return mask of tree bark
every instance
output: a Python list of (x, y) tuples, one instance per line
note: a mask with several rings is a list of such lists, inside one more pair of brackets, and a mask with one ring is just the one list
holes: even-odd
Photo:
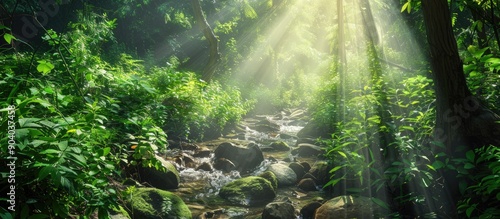
[[(500, 137), (499, 117), (482, 104), (480, 100), (472, 95), (466, 83), (466, 79), (463, 70), (463, 65), (459, 55), (456, 40), (453, 34), (450, 13), (447, 0), (421, 0), (427, 35), (427, 39), (430, 49), (432, 74), (434, 78), (436, 97), (436, 124), (434, 136), (434, 141), (443, 143), (446, 154), (458, 158), (463, 158), (465, 151), (478, 147), (492, 144), (498, 146)], [(458, 187), (457, 172), (443, 171), (443, 177), (445, 181), (445, 187), (440, 194), (435, 196), (440, 196), (439, 202), (446, 209), (440, 209), (439, 212), (450, 212), (446, 217), (456, 218), (456, 204), (460, 197)]]
[(205, 17), (199, 0), (191, 0), (192, 5), (195, 19), (203, 33), (209, 44), (209, 59), (207, 64), (204, 69), (202, 76), (202, 79), (208, 82), (212, 80), (218, 63), (220, 59), (219, 46), (219, 42), (215, 34), (207, 21)]

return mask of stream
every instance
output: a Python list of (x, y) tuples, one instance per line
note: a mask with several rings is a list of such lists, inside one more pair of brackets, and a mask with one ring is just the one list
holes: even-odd
[[(319, 158), (303, 158), (292, 155), (292, 151), (295, 147), (297, 139), (296, 135), (306, 123), (303, 119), (305, 113), (301, 110), (287, 111), (274, 115), (260, 115), (247, 118), (240, 122), (239, 128), (230, 134), (215, 140), (198, 143), (193, 147), (205, 152), (205, 156), (198, 156), (194, 150), (189, 150), (189, 144), (181, 150), (174, 152), (173, 156), (189, 158), (191, 164), (181, 161), (175, 162), (180, 174), (181, 182), (178, 189), (173, 192), (180, 196), (189, 207), (194, 218), (210, 218), (214, 219), (231, 218), (260, 218), (265, 206), (253, 207), (233, 206), (218, 196), (218, 192), (222, 186), (236, 179), (251, 175), (255, 176), (264, 172), (271, 163), (282, 162), (288, 164), (293, 161), (300, 162), (308, 162), (312, 167)], [(225, 142), (242, 145), (253, 143), (257, 144), (263, 153), (265, 159), (259, 166), (249, 173), (243, 174), (235, 170), (227, 172), (210, 168), (199, 168), (205, 163), (209, 164), (213, 163), (215, 148)], [(290, 186), (284, 187), (280, 186), (276, 191), (276, 197), (273, 201), (285, 201), (291, 203), (297, 212), (306, 204), (318, 199), (322, 199), (326, 196), (319, 185), (316, 191), (302, 191), (296, 186)], [(271, 142), (282, 141), (287, 143), (291, 149), (287, 151), (276, 151), (269, 148)]]

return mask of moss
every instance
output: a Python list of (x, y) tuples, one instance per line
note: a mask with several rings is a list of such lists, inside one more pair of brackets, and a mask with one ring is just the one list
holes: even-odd
[(131, 211), (131, 215), (135, 218), (154, 219), (158, 218), (177, 219), (188, 219), (192, 218), (190, 210), (180, 197), (170, 192), (158, 189), (152, 188), (138, 188), (133, 194), (128, 204)]
[(273, 200), (276, 195), (274, 188), (271, 183), (271, 182), (264, 178), (255, 176), (250, 176), (248, 177), (242, 178), (229, 183), (222, 187), (219, 193), (220, 196), (225, 199), (230, 201), (232, 204), (248, 206), (256, 206), (261, 205)]
[(283, 151), (289, 151), (290, 149), (289, 145), (286, 142), (282, 141), (277, 141), (272, 143), (271, 143), (270, 147), (274, 149), (274, 150)]
[(274, 189), (277, 189), (278, 187), (278, 181), (276, 176), (273, 172), (269, 171), (266, 171), (259, 175), (259, 176), (263, 178), (268, 180), (271, 184)]

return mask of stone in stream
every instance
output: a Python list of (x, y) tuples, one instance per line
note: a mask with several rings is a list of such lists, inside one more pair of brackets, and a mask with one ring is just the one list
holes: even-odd
[(315, 202), (317, 201), (313, 202), (312, 202), (306, 205), (300, 210), (301, 218), (304, 219), (314, 219), (316, 209), (318, 209), (322, 204), (319, 202)]
[(133, 192), (131, 196), (130, 200), (127, 201), (127, 208), (130, 212), (129, 213), (133, 218), (162, 219), (169, 218), (173, 219), (176, 218), (180, 218), (191, 219), (192, 215), (190, 210), (180, 197), (170, 192), (154, 188), (136, 188)]
[(141, 183), (147, 183), (156, 188), (167, 190), (170, 189), (177, 189), (179, 185), (180, 179), (179, 173), (173, 164), (156, 155), (154, 156), (162, 163), (163, 168), (165, 166), (166, 172), (161, 171), (157, 170), (153, 167), (144, 167), (141, 165), (137, 165), (137, 171), (139, 175), (139, 179), (141, 180)]
[(236, 167), (234, 163), (228, 159), (223, 158), (219, 158), (215, 160), (213, 167), (218, 170), (222, 170), (223, 172), (228, 173), (236, 169)]
[(268, 167), (267, 171), (273, 172), (275, 174), (278, 181), (278, 185), (281, 186), (289, 186), (294, 185), (297, 181), (297, 177), (294, 171), (289, 167), (283, 164), (278, 163), (276, 164), (272, 164)]
[(286, 142), (280, 141), (277, 141), (273, 142), (268, 146), (277, 151), (289, 151), (290, 149), (290, 148)]
[(291, 204), (287, 202), (273, 202), (266, 205), (262, 214), (262, 219), (291, 219), (296, 218), (295, 214), (295, 210), (292, 204)]
[(275, 190), (276, 189), (278, 188), (278, 181), (276, 176), (273, 172), (269, 171), (266, 171), (259, 175), (259, 176), (264, 178), (271, 182), (271, 184)]
[(274, 189), (270, 182), (266, 179), (262, 177), (254, 176), (249, 176), (242, 178), (238, 179), (227, 184), (222, 187), (219, 192), (219, 196), (234, 205), (251, 206), (261, 206), (270, 202), (277, 196)]
[(202, 170), (210, 172), (213, 171), (212, 165), (206, 162), (203, 162), (203, 163), (199, 165), (196, 169), (197, 170)]
[(289, 167), (295, 172), (298, 179), (302, 178), (306, 173), (305, 168), (300, 164), (296, 162), (293, 162), (289, 164)]
[(329, 200), (316, 210), (315, 219), (338, 219), (361, 218), (378, 218), (375, 216), (381, 212), (380, 207), (373, 202), (370, 198), (366, 197), (344, 196), (340, 196)]
[(301, 180), (300, 180), (298, 184), (298, 188), (304, 191), (317, 191), (316, 184), (314, 180), (310, 178), (306, 178)]
[(335, 132), (334, 131), (330, 126), (321, 124), (321, 122), (313, 120), (310, 120), (306, 125), (306, 126), (297, 133), (297, 137), (300, 138), (311, 138), (315, 139), (320, 137), (328, 139), (331, 138), (331, 133)]
[(324, 149), (322, 147), (315, 145), (306, 143), (302, 143), (298, 145), (298, 148), (294, 149), (292, 153), (295, 154), (296, 154), (300, 157), (313, 157), (321, 155), (324, 153)]
[(236, 170), (237, 170), (243, 173), (249, 172), (257, 167), (264, 161), (264, 157), (262, 152), (258, 146), (258, 145), (254, 143), (250, 143), (247, 147), (242, 146), (233, 144), (228, 142), (226, 142), (219, 145), (215, 151), (214, 156), (216, 160), (222, 158), (230, 160), (235, 166)]

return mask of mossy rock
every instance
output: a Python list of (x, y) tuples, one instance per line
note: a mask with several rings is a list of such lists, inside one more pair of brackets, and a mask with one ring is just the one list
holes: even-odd
[(278, 187), (278, 181), (276, 176), (273, 172), (269, 171), (266, 171), (259, 175), (259, 176), (264, 178), (268, 180), (270, 182), (274, 189), (277, 189)]
[(192, 217), (191, 212), (188, 207), (181, 198), (174, 194), (170, 192), (154, 188), (138, 188), (132, 193), (132, 197), (127, 205), (130, 210), (130, 214), (132, 218), (151, 219), (191, 219)]
[(289, 151), (290, 149), (289, 145), (286, 142), (282, 141), (276, 141), (272, 143), (271, 142), (270, 147), (273, 148), (274, 150), (281, 151)]
[(116, 209), (114, 209), (109, 211), (110, 215), (110, 219), (131, 219), (131, 218), (127, 211), (121, 206), (120, 206)]
[(227, 200), (232, 204), (236, 205), (249, 206), (261, 206), (266, 204), (272, 201), (276, 196), (275, 191), (270, 181), (262, 177), (254, 176), (251, 176), (239, 179), (238, 179), (227, 184), (222, 187), (219, 193), (219, 196)]

